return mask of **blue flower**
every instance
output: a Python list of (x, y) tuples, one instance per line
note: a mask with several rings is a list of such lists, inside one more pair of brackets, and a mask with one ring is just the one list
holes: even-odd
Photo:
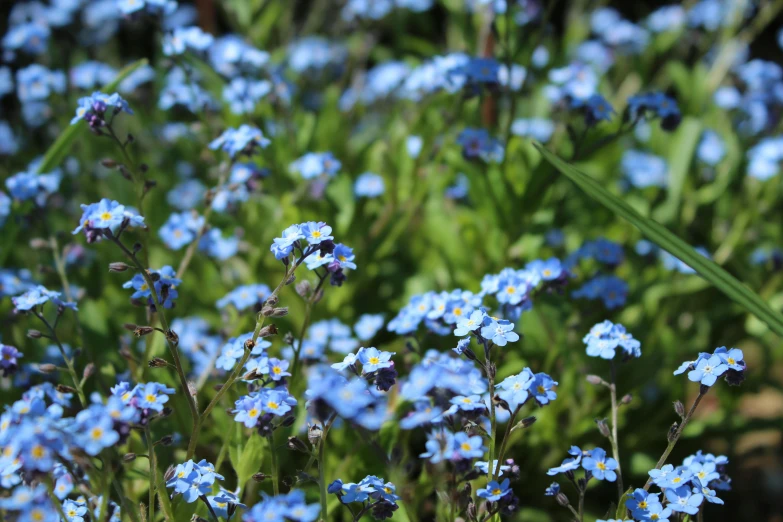
[(700, 493), (693, 493), (688, 486), (683, 486), (676, 488), (670, 487), (666, 489), (665, 494), (666, 498), (669, 502), (668, 506), (672, 511), (686, 513), (690, 515), (694, 515), (699, 511), (699, 507), (702, 503), (705, 497)]
[(464, 459), (468, 459), (479, 458), (483, 456), (486, 448), (483, 444), (483, 440), (481, 436), (470, 436), (463, 432), (458, 432), (453, 439), (453, 443), (459, 456)]
[(475, 159), (479, 158), (487, 162), (499, 163), (503, 159), (504, 153), (504, 147), (500, 141), (491, 137), (485, 129), (473, 129), (469, 128), (462, 131), (457, 139), (457, 143), (463, 147), (463, 155), (468, 159)]
[(713, 386), (719, 377), (729, 369), (728, 365), (724, 363), (718, 355), (713, 355), (708, 358), (701, 359), (696, 365), (695, 369), (690, 371), (688, 375), (689, 380), (700, 383), (706, 386)]
[(357, 197), (375, 198), (383, 194), (385, 190), (384, 181), (382, 176), (370, 172), (366, 172), (357, 177), (354, 186), (354, 192)]
[(168, 248), (175, 250), (180, 249), (194, 240), (200, 232), (205, 223), (205, 218), (191, 212), (183, 212), (181, 213), (172, 213), (159, 231), (159, 235)]
[(363, 341), (367, 341), (373, 338), (377, 332), (381, 329), (384, 323), (384, 318), (382, 314), (362, 314), (354, 326), (354, 330), (358, 338)]
[(481, 336), (486, 339), (492, 341), (495, 345), (504, 346), (509, 342), (514, 342), (519, 340), (519, 335), (513, 332), (514, 325), (507, 321), (491, 319), (488, 324), (484, 325), (481, 330)]
[(458, 395), (450, 399), (450, 403), (457, 406), (460, 410), (469, 411), (486, 409), (486, 406), (479, 395), (472, 395), (468, 396)]
[(507, 477), (501, 484), (496, 481), (490, 481), (485, 488), (478, 489), (476, 493), (478, 497), (480, 497), (492, 502), (496, 502), (511, 492), (509, 485), (509, 480)]
[(209, 148), (213, 150), (223, 150), (228, 153), (232, 158), (239, 154), (252, 154), (256, 148), (266, 148), (271, 142), (263, 134), (259, 129), (244, 124), (235, 129), (230, 128), (223, 132), (224, 133), (209, 144)]
[(356, 269), (357, 265), (353, 261), (355, 257), (352, 249), (342, 244), (336, 244), (333, 252), (334, 262), (342, 269), (346, 268), (351, 269)]
[(150, 409), (159, 412), (163, 410), (165, 404), (169, 399), (168, 395), (174, 394), (175, 390), (158, 383), (150, 382), (136, 389), (136, 395), (140, 407), (144, 409)]
[(727, 349), (724, 347), (719, 347), (714, 352), (730, 369), (738, 371), (743, 371), (746, 367), (742, 350), (735, 348)]
[(630, 499), (626, 500), (625, 505), (632, 513), (635, 518), (640, 519), (650, 519), (651, 507), (660, 506), (659, 494), (650, 493), (641, 488), (637, 488)]
[(544, 494), (547, 496), (556, 496), (560, 491), (560, 487), (559, 483), (555, 482), (552, 482), (546, 489)]
[(300, 233), (309, 244), (314, 245), (320, 244), (321, 242), (335, 239), (331, 234), (333, 228), (321, 222), (307, 222), (299, 225)]
[(363, 367), (362, 369), (364, 373), (368, 373), (376, 371), (383, 368), (388, 368), (394, 365), (390, 360), (394, 353), (390, 352), (380, 351), (377, 348), (371, 347), (369, 348), (361, 348), (357, 355), (358, 360), (362, 363)]
[(454, 331), (454, 335), (462, 337), (467, 335), (472, 332), (474, 332), (479, 329), (482, 325), (487, 314), (482, 310), (474, 310), (469, 317), (462, 317), (457, 320), (456, 328)]
[(582, 459), (582, 465), (585, 470), (591, 471), (594, 477), (599, 480), (606, 480), (613, 483), (617, 478), (615, 470), (619, 467), (616, 460), (607, 456), (605, 451), (601, 448), (594, 448), (590, 454)]
[(292, 171), (301, 175), (303, 179), (310, 180), (321, 176), (328, 177), (332, 177), (339, 171), (342, 165), (329, 151), (324, 153), (310, 153), (306, 154), (292, 163), (289, 167)]
[(242, 423), (248, 428), (252, 428), (256, 426), (264, 410), (259, 397), (245, 396), (236, 401), (235, 408), (232, 412), (234, 413), (234, 421)]
[(499, 397), (508, 403), (510, 410), (513, 412), (527, 401), (530, 395), (529, 391), (534, 382), (534, 376), (528, 367), (520, 373), (505, 379), (499, 384), (495, 386), (501, 390), (498, 394)]

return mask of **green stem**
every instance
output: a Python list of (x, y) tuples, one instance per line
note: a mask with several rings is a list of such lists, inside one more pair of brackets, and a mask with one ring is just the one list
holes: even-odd
[(320, 498), (321, 508), (321, 520), (327, 521), (327, 495), (325, 471), (325, 456), (326, 434), (325, 430), (319, 442), (318, 453), (319, 481)]
[(150, 480), (149, 489), (148, 522), (154, 522), (155, 500), (155, 488), (156, 466), (156, 458), (154, 444), (152, 440), (150, 425), (149, 422), (145, 426), (144, 431), (148, 450), (149, 466), (149, 474)]
[[(708, 387), (702, 386), (698, 395), (679, 427), (669, 441), (667, 447), (657, 463), (655, 469), (661, 469), (665, 463), (667, 459), (680, 437), (702, 399), (709, 389)], [(649, 478), (644, 487), (645, 492), (652, 486), (652, 478)]]
[[(197, 422), (194, 427), (194, 431), (189, 442), (187, 453), (187, 458), (191, 458), (194, 455), (197, 444), (200, 431), (200, 427), (223, 396), (238, 378), (239, 374), (251, 355), (252, 349), (245, 349), (244, 353), (238, 364), (234, 368), (228, 379), (218, 391), (215, 396), (200, 415), (196, 414)], [(276, 297), (282, 288), (294, 273), (296, 269), (304, 260), (306, 256), (303, 255), (297, 262), (288, 264), (283, 278), (271, 294), (269, 298)], [(254, 346), (259, 337), (266, 318), (262, 313), (258, 313), (256, 323), (252, 338), (252, 345)]]
[[(505, 433), (498, 454), (498, 463), (494, 471), (494, 476), (499, 478), (500, 474), (500, 468), (502, 464), (505, 453), (516, 416), (520, 410), (522, 406), (518, 406), (512, 413), (507, 423)], [(490, 467), (492, 464), (490, 461)]]
[[(185, 394), (191, 414), (193, 425), (191, 436), (191, 442), (200, 430), (200, 420), (198, 410), (193, 396), (191, 395), (186, 376), (184, 372), (177, 345), (170, 336), (171, 331), (161, 303), (160, 303), (154, 283), (149, 273), (134, 254), (118, 239), (112, 234), (106, 234), (126, 255), (142, 276), (150, 290), (150, 294), (154, 304), (162, 327), (165, 333), (165, 337), (179, 378), (181, 390)], [(192, 453), (189, 452), (188, 458), (192, 457)]]
[(612, 422), (612, 436), (610, 441), (612, 446), (613, 456), (617, 464), (617, 479), (616, 481), (619, 495), (618, 499), (622, 499), (624, 492), (622, 475), (619, 452), (618, 431), (618, 406), (616, 388), (616, 370), (614, 360), (611, 363), (611, 380), (609, 388), (610, 389)]
[(68, 371), (71, 376), (72, 380), (81, 404), (83, 408), (87, 408), (87, 402), (81, 384), (80, 380), (77, 375), (73, 364), (73, 360), (68, 357), (63, 346), (56, 333), (55, 329), (46, 319), (42, 314), (35, 310), (32, 313), (42, 321), (47, 328), (52, 339), (57, 346), (66, 364)]
[(278, 465), (276, 449), (274, 445), (274, 433), (268, 437), (269, 447), (270, 445), (271, 461), (271, 467), (272, 477), (271, 475), (274, 496), (275, 495), (276, 497), (279, 493), (279, 469)]

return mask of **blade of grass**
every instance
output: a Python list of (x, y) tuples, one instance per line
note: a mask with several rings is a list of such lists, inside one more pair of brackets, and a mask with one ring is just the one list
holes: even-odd
[[(38, 168), (38, 173), (45, 173), (50, 172), (61, 163), (70, 150), (73, 143), (79, 134), (88, 130), (87, 125), (80, 122), (78, 124), (70, 125), (60, 134), (55, 142), (50, 146), (45, 155)], [(113, 80), (102, 89), (102, 92), (109, 94), (114, 92), (122, 81), (139, 68), (148, 64), (148, 59), (141, 59), (127, 66), (119, 72)]]
[(619, 197), (612, 194), (596, 181), (539, 144), (535, 144), (542, 156), (559, 171), (571, 180), (589, 196), (617, 215), (625, 219), (640, 230), (647, 238), (691, 267), (700, 275), (727, 296), (766, 324), (773, 331), (783, 337), (783, 315), (775, 311), (759, 296), (711, 260), (701, 255), (691, 246), (654, 220), (644, 217)]

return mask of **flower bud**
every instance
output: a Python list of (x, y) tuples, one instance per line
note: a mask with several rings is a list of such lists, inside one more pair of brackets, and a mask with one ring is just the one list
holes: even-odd
[(121, 262), (113, 262), (109, 264), (109, 271), (118, 273), (127, 271), (131, 267), (125, 263)]
[(295, 421), (295, 417), (293, 415), (289, 415), (281, 422), (280, 426), (283, 427), (289, 427), (293, 425)]
[(58, 392), (63, 393), (72, 393), (70, 394), (76, 393), (77, 390), (75, 388), (61, 384), (57, 384), (55, 388)]
[(621, 398), (620, 402), (621, 404), (626, 405), (630, 404), (632, 402), (633, 396), (630, 394), (626, 394)]
[(168, 364), (165, 360), (159, 357), (156, 357), (148, 361), (148, 366), (151, 368), (162, 368), (167, 366)]
[(283, 340), (284, 344), (289, 345), (293, 345), (294, 341), (294, 337), (292, 333), (289, 331), (284, 335)]
[(101, 165), (106, 168), (113, 168), (117, 166), (117, 162), (112, 159), (109, 158), (101, 160)]
[(466, 515), (471, 522), (473, 522), (477, 520), (477, 508), (475, 504), (471, 502), (467, 507), (466, 510)]
[(278, 332), (277, 326), (275, 324), (271, 324), (262, 328), (259, 333), (259, 337), (263, 337), (261, 338), (272, 336), (277, 334)]
[(595, 421), (599, 431), (602, 435), (608, 438), (611, 438), (611, 434), (610, 429), (605, 419), (596, 419)]
[(252, 475), (252, 480), (259, 483), (264, 481), (267, 477), (264, 473), (260, 472), (259, 472)]
[(264, 304), (269, 306), (272, 307), (276, 306), (278, 304), (279, 300), (278, 296), (275, 294), (271, 294), (267, 299)]
[(272, 313), (271, 316), (274, 317), (282, 317), (288, 315), (289, 311), (288, 307), (281, 307), (279, 308), (274, 308)]
[(164, 475), (164, 482), (168, 481), (174, 476), (175, 472), (175, 467), (171, 465), (167, 468), (167, 469)]
[(32, 339), (39, 339), (44, 336), (43, 335), (40, 331), (33, 329), (29, 329), (27, 332), (27, 337), (28, 337)]
[(39, 365), (38, 368), (41, 373), (49, 374), (50, 373), (54, 373), (58, 371), (57, 367), (53, 364), (48, 363), (44, 363)]
[(310, 452), (305, 444), (298, 438), (293, 436), (289, 436), (287, 441), (287, 445), (290, 450), (295, 451), (299, 451), (303, 453), (309, 454)]
[(189, 394), (194, 397), (197, 395), (198, 391), (196, 385), (192, 381), (188, 381), (187, 383), (188, 389)]
[(29, 244), (31, 248), (36, 249), (42, 249), (49, 248), (51, 244), (47, 241), (41, 238), (34, 238), (32, 239), (31, 239)]
[(122, 458), (123, 462), (129, 463), (130, 462), (134, 462), (132, 461), (136, 460), (137, 456), (135, 453), (126, 453)]
[(308, 439), (311, 444), (315, 446), (319, 443), (323, 434), (323, 430), (319, 424), (314, 424), (309, 426), (308, 433)]
[(525, 418), (521, 420), (513, 427), (511, 431), (518, 429), (524, 429), (529, 427), (533, 425), (537, 420), (536, 416), (531, 416)]
[(153, 444), (155, 445), (170, 446), (173, 442), (173, 436), (171, 435), (166, 435), (156, 442)]
[(169, 416), (173, 413), (173, 409), (169, 407), (164, 407), (162, 411), (158, 414), (156, 418), (161, 419), (165, 418)]
[(564, 493), (560, 492), (556, 495), (556, 497), (555, 498), (558, 504), (564, 507), (569, 507), (570, 503), (567, 497)]
[(603, 379), (600, 377), (596, 375), (590, 374), (591, 375), (587, 375), (586, 379), (588, 383), (595, 385), (600, 385), (605, 383)]
[(95, 364), (93, 363), (88, 363), (85, 367), (83, 371), (82, 378), (85, 380), (92, 376), (95, 372)]
[(136, 337), (140, 337), (148, 335), (154, 332), (154, 328), (150, 326), (137, 326), (137, 327), (134, 331), (133, 329), (133, 333)]
[(686, 414), (684, 405), (681, 401), (677, 400), (673, 404), (675, 412), (682, 418), (684, 418)]
[(312, 286), (308, 280), (304, 280), (296, 284), (295, 289), (298, 295), (302, 297), (306, 297), (311, 292)]

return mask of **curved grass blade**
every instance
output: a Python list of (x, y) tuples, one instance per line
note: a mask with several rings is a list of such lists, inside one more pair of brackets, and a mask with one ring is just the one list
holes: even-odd
[(555, 154), (536, 143), (535, 146), (546, 160), (583, 190), (586, 194), (629, 222), (640, 230), (647, 238), (691, 267), (700, 275), (727, 296), (766, 324), (773, 331), (783, 337), (783, 315), (775, 311), (759, 296), (715, 263), (696, 252), (694, 248), (672, 233), (659, 223), (640, 214), (620, 198), (612, 194), (590, 176), (581, 172)]
[[(45, 173), (50, 172), (61, 163), (70, 150), (74, 141), (79, 134), (87, 130), (87, 126), (80, 123), (77, 125), (70, 125), (63, 131), (49, 148), (46, 153), (38, 168), (38, 173)], [(148, 59), (141, 59), (123, 68), (112, 81), (103, 88), (101, 92), (108, 93), (113, 93), (122, 81), (135, 71), (148, 63)]]

